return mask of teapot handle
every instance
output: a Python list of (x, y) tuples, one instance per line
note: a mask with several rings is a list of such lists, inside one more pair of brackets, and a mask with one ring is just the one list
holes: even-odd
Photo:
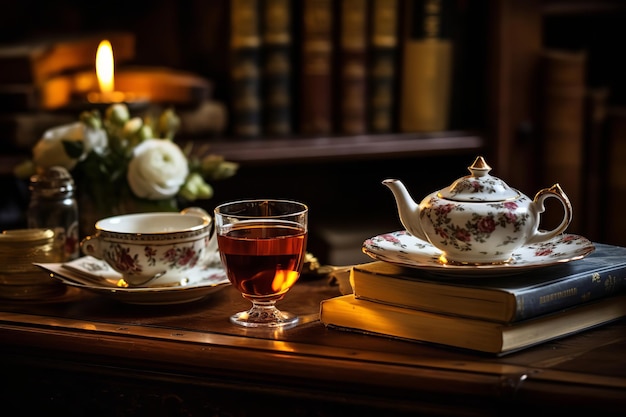
[[(558, 183), (551, 187), (540, 190), (535, 196), (530, 208), (536, 219), (536, 224), (532, 234), (528, 238), (524, 244), (540, 243), (549, 240), (559, 234), (564, 232), (567, 228), (572, 220), (573, 212), (572, 206), (569, 199)], [(548, 231), (538, 231), (540, 215), (545, 211), (544, 201), (551, 197), (557, 198), (561, 203), (564, 210), (564, 214), (560, 224), (552, 230)]]

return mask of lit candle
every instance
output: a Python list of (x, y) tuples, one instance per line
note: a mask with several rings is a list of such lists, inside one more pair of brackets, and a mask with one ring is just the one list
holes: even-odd
[(119, 103), (137, 100), (133, 93), (118, 91), (115, 90), (114, 63), (113, 49), (111, 43), (107, 40), (102, 40), (99, 45), (96, 54), (95, 69), (100, 91), (88, 93), (87, 98), (90, 103)]

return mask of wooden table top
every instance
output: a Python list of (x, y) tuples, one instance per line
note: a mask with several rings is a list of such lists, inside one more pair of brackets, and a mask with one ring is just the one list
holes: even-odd
[(626, 321), (622, 320), (599, 328), (501, 357), (497, 357), (443, 347), (325, 328), (318, 320), (320, 300), (339, 295), (339, 289), (324, 278), (302, 278), (278, 307), (301, 315), (301, 324), (294, 328), (278, 331), (241, 328), (230, 323), (227, 316), (248, 307), (247, 303), (230, 285), (200, 301), (176, 305), (145, 306), (124, 304), (112, 299), (73, 288), (62, 295), (44, 302), (3, 300), (0, 304), (0, 365), (16, 371), (17, 363), (35, 368), (53, 366), (86, 370), (90, 368), (124, 369), (127, 374), (176, 375), (176, 380), (213, 381), (243, 387), (265, 387), (275, 392), (298, 392), (303, 396), (319, 395), (332, 401), (399, 411), (447, 410), (451, 403), (460, 404), (465, 412), (491, 410), (495, 415), (503, 408), (526, 412), (534, 410), (577, 410), (588, 408), (598, 414), (622, 413), (626, 405)]

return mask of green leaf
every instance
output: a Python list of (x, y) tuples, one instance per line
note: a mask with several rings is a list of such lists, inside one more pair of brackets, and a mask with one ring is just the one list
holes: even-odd
[(74, 159), (78, 159), (82, 155), (84, 151), (84, 145), (82, 141), (62, 140), (62, 142), (65, 151), (68, 156)]

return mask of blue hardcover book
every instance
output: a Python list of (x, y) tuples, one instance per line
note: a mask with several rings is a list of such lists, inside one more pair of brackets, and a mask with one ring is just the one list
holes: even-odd
[(354, 266), (350, 275), (355, 298), (386, 304), (438, 313), (462, 316), (507, 323), (534, 318), (622, 292), (626, 289), (626, 247), (595, 243), (595, 251), (583, 259), (505, 276), (476, 276), (443, 277), (420, 270), (379, 261)]

